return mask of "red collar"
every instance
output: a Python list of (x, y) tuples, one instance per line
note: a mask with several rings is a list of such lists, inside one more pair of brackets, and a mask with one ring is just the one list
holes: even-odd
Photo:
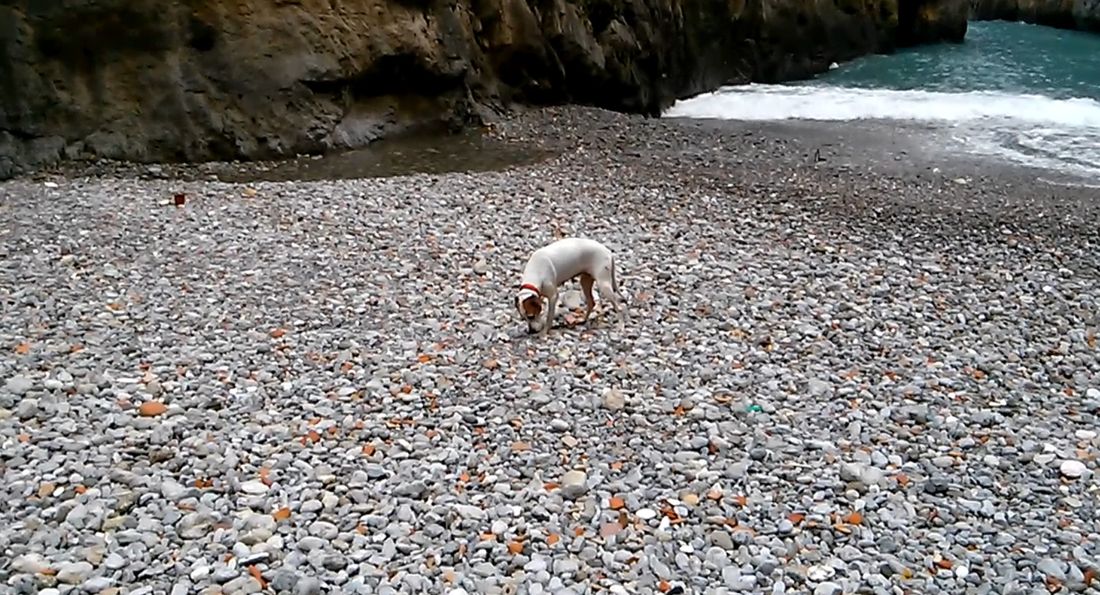
[(528, 289), (532, 291), (537, 295), (541, 297), (541, 293), (537, 287), (528, 283), (520, 285), (520, 289)]

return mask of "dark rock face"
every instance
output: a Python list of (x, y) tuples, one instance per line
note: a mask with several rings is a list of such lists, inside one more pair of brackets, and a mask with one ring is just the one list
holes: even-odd
[(1067, 29), (1078, 29), (1100, 33), (1100, 0), (970, 0), (972, 17), (981, 20), (999, 20), (1022, 21), (1035, 24)]
[(923, 2), (908, 2), (903, 0), (899, 2), (898, 35), (900, 45), (912, 45), (934, 41), (962, 41), (966, 33), (969, 8), (966, 3), (952, 0), (931, 0)]
[(462, 125), (489, 119), (510, 105), (576, 102), (654, 115), (677, 98), (733, 82), (786, 80), (819, 72), (831, 63), (904, 45), (945, 40), (962, 41), (966, 28), (967, 0), (899, 0), (870, 0), (236, 0), (9, 0), (0, 5), (0, 177), (66, 158), (98, 157), (142, 161), (266, 158), (360, 146), (397, 130), (420, 125)]

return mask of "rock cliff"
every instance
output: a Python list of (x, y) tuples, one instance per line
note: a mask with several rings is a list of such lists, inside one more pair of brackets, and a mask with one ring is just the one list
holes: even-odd
[(266, 158), (358, 146), (405, 127), (435, 123), (458, 125), (485, 120), (514, 104), (585, 103), (618, 110), (655, 114), (675, 99), (729, 82), (776, 81), (811, 75), (833, 62), (904, 45), (945, 40), (961, 41), (966, 29), (967, 0), (21, 0), (0, 3), (0, 177), (65, 158), (101, 157), (139, 161)]
[(972, 17), (976, 19), (985, 20), (1001, 20), (1022, 21), (1030, 23), (1067, 29), (1077, 29), (1091, 31), (1100, 33), (1100, 0), (970, 0)]

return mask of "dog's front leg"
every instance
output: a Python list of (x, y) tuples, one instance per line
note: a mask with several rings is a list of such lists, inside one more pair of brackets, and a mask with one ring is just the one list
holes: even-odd
[(619, 325), (619, 331), (622, 332), (625, 330), (625, 306), (620, 304), (618, 297), (614, 291), (614, 287), (610, 279), (599, 279), (599, 290), (601, 298), (606, 296), (617, 316)]
[(542, 328), (541, 335), (545, 337), (553, 324), (555, 319), (556, 307), (558, 299), (557, 293), (556, 291), (545, 296), (547, 300), (546, 317)]

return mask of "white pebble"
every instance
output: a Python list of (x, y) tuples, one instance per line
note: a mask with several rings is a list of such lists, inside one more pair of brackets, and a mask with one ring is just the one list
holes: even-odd
[(57, 580), (62, 583), (71, 584), (78, 584), (83, 582), (90, 576), (94, 569), (90, 563), (81, 561), (81, 562), (70, 563), (61, 565), (56, 575)]
[(49, 563), (42, 555), (35, 553), (28, 553), (14, 559), (11, 564), (11, 570), (18, 573), (33, 574), (37, 574), (50, 567)]
[(615, 411), (622, 410), (625, 406), (625, 397), (621, 390), (614, 388), (608, 388), (603, 395), (603, 403), (604, 407), (610, 410)]
[(251, 480), (241, 483), (241, 490), (248, 494), (259, 495), (267, 493), (270, 488), (260, 480)]
[(1061, 473), (1067, 477), (1072, 478), (1079, 478), (1086, 472), (1087, 468), (1082, 462), (1075, 460), (1066, 460), (1061, 463), (1060, 469)]
[(587, 475), (582, 471), (575, 470), (565, 473), (562, 477), (559, 489), (564, 497), (574, 499), (584, 494), (587, 490), (586, 481), (587, 483)]

